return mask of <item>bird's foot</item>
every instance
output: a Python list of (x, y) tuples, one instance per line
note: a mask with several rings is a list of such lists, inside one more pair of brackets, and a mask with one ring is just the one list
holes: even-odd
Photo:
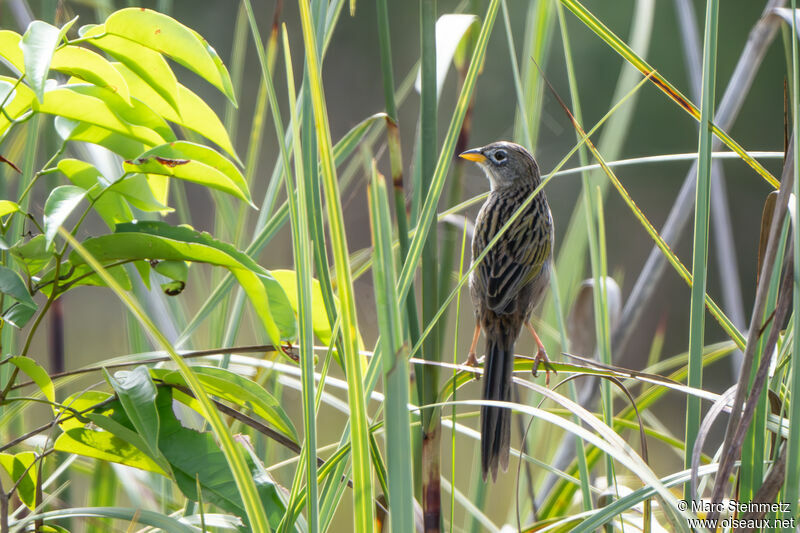
[(550, 362), (548, 358), (545, 350), (543, 346), (539, 346), (538, 352), (534, 359), (534, 364), (532, 370), (533, 377), (537, 377), (538, 369), (540, 363), (545, 367), (546, 375), (546, 385), (549, 386), (550, 377), (550, 373), (551, 369), (554, 374), (557, 374), (557, 372)]
[[(471, 350), (468, 355), (467, 359), (464, 364), (471, 367), (476, 367), (480, 364), (475, 352)], [(474, 373), (474, 379), (479, 380), (480, 378), (480, 373)]]

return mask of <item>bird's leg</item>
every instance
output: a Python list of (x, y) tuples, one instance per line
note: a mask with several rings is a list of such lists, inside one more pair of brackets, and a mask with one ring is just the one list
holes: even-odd
[(549, 385), (550, 376), (549, 375), (550, 370), (557, 374), (556, 370), (552, 366), (547, 356), (545, 348), (541, 340), (530, 322), (526, 320), (526, 326), (532, 335), (538, 346), (538, 350), (534, 360), (534, 363), (532, 371), (534, 377), (536, 377), (539, 364), (541, 363), (545, 366), (546, 374), (546, 385)]
[[(472, 342), (470, 348), (467, 360), (465, 364), (469, 366), (475, 367), (479, 364), (476, 355), (476, 348), (478, 341), (480, 337), (481, 328), (479, 323), (476, 323)], [(480, 375), (475, 374), (476, 380)]]

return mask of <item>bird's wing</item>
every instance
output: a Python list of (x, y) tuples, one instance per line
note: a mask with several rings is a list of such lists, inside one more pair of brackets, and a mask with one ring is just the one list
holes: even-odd
[[(522, 288), (538, 276), (550, 254), (551, 241), (548, 229), (549, 215), (539, 211), (532, 205), (527, 211), (520, 215), (506, 233), (489, 252), (480, 266), (482, 279), (485, 284), (486, 302), (489, 308), (498, 313), (503, 313)], [(496, 224), (492, 235), (501, 228), (503, 224)]]

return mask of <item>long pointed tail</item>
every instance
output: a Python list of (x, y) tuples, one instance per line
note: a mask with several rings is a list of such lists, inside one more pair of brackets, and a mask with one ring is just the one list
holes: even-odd
[[(487, 477), (487, 473), (491, 471), (493, 482), (497, 479), (498, 468), (502, 465), (503, 471), (507, 470), (509, 457), (510, 439), (511, 410), (494, 406), (481, 406), (481, 448), (482, 470), (484, 482)], [(506, 338), (501, 335), (492, 335), (487, 333), (486, 360), (483, 382), (483, 400), (510, 401), (511, 397), (511, 377), (513, 366), (513, 355), (514, 341)]]

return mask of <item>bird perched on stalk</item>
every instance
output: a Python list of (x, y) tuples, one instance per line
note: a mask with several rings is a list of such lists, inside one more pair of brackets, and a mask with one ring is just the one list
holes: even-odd
[[(534, 377), (540, 362), (548, 369), (548, 383), (550, 366), (543, 344), (530, 322), (531, 313), (541, 300), (549, 281), (554, 240), (552, 215), (543, 190), (528, 202), (508, 228), (480, 261), (480, 256), (499, 232), (541, 183), (539, 168), (533, 156), (523, 147), (514, 143), (501, 141), (460, 153), (460, 157), (478, 163), (490, 181), (491, 191), (477, 216), (472, 243), (472, 262), (478, 262), (469, 279), (470, 293), (475, 311), (476, 325), (467, 364), (477, 365), (475, 350), (482, 329), (486, 337), (483, 400), (510, 401), (514, 346), (523, 325), (530, 331), (538, 346), (533, 369)], [(509, 456), (511, 409), (493, 406), (481, 406), (481, 454), (483, 479), (490, 471), (495, 481), (499, 466), (507, 470)]]

